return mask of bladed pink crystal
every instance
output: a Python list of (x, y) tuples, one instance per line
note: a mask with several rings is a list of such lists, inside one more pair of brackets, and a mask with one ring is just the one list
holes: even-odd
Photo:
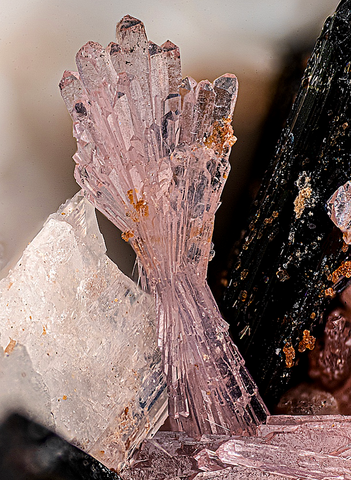
[(229, 438), (224, 436), (203, 435), (198, 442), (183, 433), (173, 432), (158, 432), (153, 439), (146, 440), (135, 456), (132, 463), (123, 473), (123, 480), (168, 480), (179, 478), (196, 480), (205, 479), (221, 480), (254, 479), (260, 480), (265, 479), (277, 480), (290, 479), (329, 480), (334, 479), (345, 480), (351, 478), (350, 440), (351, 428), (351, 418), (339, 415), (307, 416), (282, 416), (267, 416), (266, 425), (260, 425), (254, 436), (237, 436)]
[(228, 160), (231, 147), (235, 141), (231, 125), (232, 116), (237, 94), (237, 78), (231, 74), (223, 75), (212, 83), (203, 80), (197, 84), (192, 78), (181, 79), (179, 48), (169, 41), (160, 46), (148, 41), (142, 22), (127, 15), (117, 24), (117, 43), (110, 43), (106, 50), (96, 43), (88, 42), (78, 53), (76, 59), (79, 73), (65, 71), (60, 86), (62, 95), (73, 120), (78, 149), (74, 156), (76, 180), (85, 191), (89, 200), (123, 232), (122, 237), (130, 242), (137, 255), (142, 286), (154, 293), (158, 318), (159, 344), (162, 353), (169, 394), (169, 412), (174, 428), (196, 436), (206, 433), (217, 434), (238, 434), (255, 431), (257, 425), (264, 421), (268, 413), (255, 384), (245, 367), (243, 359), (228, 334), (228, 325), (222, 318), (206, 281), (215, 213), (220, 204), (220, 196), (230, 168)]

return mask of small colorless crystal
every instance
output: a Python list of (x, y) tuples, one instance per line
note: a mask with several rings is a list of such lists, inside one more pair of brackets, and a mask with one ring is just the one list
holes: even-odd
[(19, 263), (0, 283), (0, 344), (4, 351), (0, 353), (0, 411), (2, 415), (9, 409), (18, 408), (46, 425), (55, 427), (57, 432), (110, 467), (118, 468), (144, 439), (155, 432), (167, 417), (167, 395), (163, 376), (155, 326), (155, 315), (152, 297), (140, 290), (105, 254), (105, 245), (97, 224), (94, 209), (81, 192), (49, 218), (40, 232), (25, 250)]
[(327, 207), (328, 213), (331, 219), (338, 228), (342, 231), (344, 240), (346, 244), (351, 244), (351, 181), (347, 181), (344, 185), (340, 186), (336, 191), (330, 198), (327, 203)]

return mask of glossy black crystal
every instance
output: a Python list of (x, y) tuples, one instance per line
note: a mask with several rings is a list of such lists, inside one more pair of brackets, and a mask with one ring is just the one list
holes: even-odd
[(306, 329), (311, 336), (316, 335), (323, 321), (325, 311), (331, 299), (332, 274), (350, 255), (340, 233), (333, 225), (326, 212), (325, 204), (334, 191), (351, 177), (351, 0), (344, 0), (339, 5), (334, 15), (328, 18), (317, 41), (303, 76), (297, 96), (254, 204), (247, 232), (236, 264), (229, 278), (229, 284), (224, 298), (225, 314), (232, 327), (233, 336), (266, 402), (271, 407), (287, 387), (301, 355), (298, 348)]
[(69, 443), (54, 433), (42, 426), (17, 414), (13, 414), (0, 425), (0, 478), (5, 480), (121, 480), (119, 476), (108, 469), (95, 459)]

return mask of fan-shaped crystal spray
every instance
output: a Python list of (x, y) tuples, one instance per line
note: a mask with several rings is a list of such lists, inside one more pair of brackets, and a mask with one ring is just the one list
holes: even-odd
[(237, 78), (231, 74), (224, 75), (213, 82), (202, 81), (197, 84), (192, 78), (181, 79), (179, 48), (169, 41), (160, 46), (148, 41), (143, 23), (127, 15), (117, 24), (117, 43), (110, 43), (106, 49), (94, 42), (88, 42), (78, 53), (76, 59), (79, 73), (65, 72), (60, 85), (63, 97), (74, 122), (74, 132), (78, 145), (75, 176), (90, 201), (122, 230), (124, 239), (130, 242), (137, 255), (143, 286), (154, 293), (158, 318), (159, 345), (162, 353), (169, 394), (169, 413), (176, 429), (182, 429), (193, 435), (205, 433), (238, 433), (251, 430), (266, 417), (267, 411), (236, 347), (228, 336), (228, 326), (221, 316), (206, 281), (215, 213), (220, 203), (220, 196), (229, 171), (228, 155), (235, 140), (231, 125), (232, 114), (237, 94)]

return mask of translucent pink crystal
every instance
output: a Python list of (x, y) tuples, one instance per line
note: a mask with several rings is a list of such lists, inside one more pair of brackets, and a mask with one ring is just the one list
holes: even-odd
[(308, 479), (312, 480), (351, 479), (350, 439), (351, 429), (351, 418), (339, 415), (331, 416), (327, 415), (319, 416), (268, 416), (266, 424), (258, 427), (256, 436), (229, 437), (204, 434), (198, 442), (183, 433), (167, 432), (158, 432), (152, 440), (146, 440), (141, 449), (134, 458), (134, 463), (123, 472), (123, 479), (128, 480), (170, 480), (175, 478), (224, 480), (233, 479), (273, 479), (277, 480), (288, 479)]
[(228, 155), (235, 140), (231, 126), (232, 114), (237, 94), (237, 81), (235, 75), (227, 74), (212, 82), (204, 81), (197, 84), (192, 78), (181, 79), (179, 48), (167, 40), (161, 47), (147, 41), (143, 23), (127, 15), (117, 24), (117, 43), (111, 43), (105, 51), (98, 43), (88, 42), (78, 53), (76, 59), (79, 73), (65, 72), (60, 85), (63, 97), (74, 122), (74, 132), (79, 148), (74, 157), (76, 164), (75, 177), (94, 205), (122, 230), (124, 239), (130, 242), (137, 255), (143, 287), (154, 292), (159, 324), (159, 345), (162, 352), (169, 393), (169, 411), (177, 429), (182, 429), (193, 435), (205, 433), (238, 433), (255, 430), (255, 426), (266, 418), (267, 411), (236, 347), (228, 335), (228, 325), (222, 318), (206, 282), (207, 265), (212, 247), (211, 242), (215, 213), (220, 204), (220, 196), (229, 171)]
[(350, 419), (338, 415), (334, 416), (276, 416), (268, 417), (266, 426), (260, 426), (258, 430), (258, 437), (241, 437), (233, 438), (221, 445), (216, 452), (217, 458), (226, 465), (241, 466), (269, 474), (278, 474), (284, 478), (307, 479), (346, 479), (351, 478), (350, 446), (349, 441), (351, 430)]

